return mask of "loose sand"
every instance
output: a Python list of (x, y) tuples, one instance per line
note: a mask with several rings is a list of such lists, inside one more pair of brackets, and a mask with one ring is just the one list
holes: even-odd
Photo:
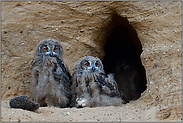
[(4, 122), (107, 122), (105, 121), (112, 122), (120, 122), (129, 121), (138, 122), (155, 121), (155, 115), (156, 111), (154, 107), (149, 108), (148, 110), (143, 101), (139, 100), (135, 101), (131, 101), (130, 103), (115, 107), (114, 106), (104, 107), (99, 107), (91, 108), (87, 107), (83, 108), (68, 108), (48, 107), (40, 107), (37, 111), (33, 111), (35, 112), (19, 109), (10, 108), (9, 103), (9, 101), (2, 100), (1, 108), (2, 110), (1, 121)]

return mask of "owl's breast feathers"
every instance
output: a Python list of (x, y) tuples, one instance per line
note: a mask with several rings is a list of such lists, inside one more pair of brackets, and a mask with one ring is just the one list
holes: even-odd
[(37, 56), (35, 56), (31, 64), (32, 64), (33, 68), (35, 66), (41, 66), (39, 67), (44, 66), (46, 65), (47, 66), (52, 66), (53, 67), (55, 63), (57, 63), (56, 59), (54, 58), (56, 57), (41, 56), (43, 55), (39, 56), (41, 55)]
[(32, 67), (36, 69), (39, 69), (39, 72), (43, 73), (41, 72), (45, 71), (45, 72), (47, 71), (49, 73), (53, 73), (53, 75), (55, 71), (57, 74), (64, 74), (69, 77), (70, 80), (71, 78), (71, 76), (68, 69), (66, 65), (63, 61), (63, 60), (57, 57), (54, 57), (42, 56), (42, 58), (40, 57), (35, 57), (32, 62)]

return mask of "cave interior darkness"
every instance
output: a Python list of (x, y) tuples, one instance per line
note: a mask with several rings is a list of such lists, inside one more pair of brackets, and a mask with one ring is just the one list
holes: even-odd
[(107, 25), (109, 25), (108, 30), (110, 30), (108, 33), (108, 37), (107, 35), (105, 41), (106, 43), (104, 47), (105, 55), (105, 56), (103, 60), (104, 69), (107, 74), (112, 73), (114, 74), (114, 77), (118, 85), (119, 90), (121, 90), (127, 97), (129, 101), (131, 100), (135, 100), (139, 98), (142, 92), (146, 91), (146, 82), (147, 84), (145, 68), (143, 66), (141, 62), (140, 56), (142, 52), (142, 48), (141, 43), (138, 37), (135, 29), (130, 25), (128, 20), (127, 19), (127, 18), (116, 15), (114, 15), (111, 20), (111, 22)]

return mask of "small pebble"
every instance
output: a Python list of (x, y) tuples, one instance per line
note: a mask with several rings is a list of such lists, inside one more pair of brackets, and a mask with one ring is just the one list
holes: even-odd
[(62, 114), (64, 116), (70, 115), (70, 113), (66, 111), (63, 111)]
[(67, 113), (70, 117), (70, 113), (68, 112)]
[(68, 120), (70, 121), (74, 120), (72, 119), (72, 118)]
[(45, 26), (44, 29), (45, 29), (49, 26)]
[(80, 30), (81, 33), (85, 31), (84, 30)]

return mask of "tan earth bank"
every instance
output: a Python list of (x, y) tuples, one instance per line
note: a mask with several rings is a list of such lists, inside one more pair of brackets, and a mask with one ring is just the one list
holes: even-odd
[[(99, 2), (57, 2), (53, 1), (45, 2), (34, 1), (15, 2), (3, 1), (1, 4), (1, 122), (22, 122), (27, 121), (36, 122), (40, 121), (75, 122), (94, 121), (92, 122), (112, 121), (116, 122), (131, 121), (173, 121), (182, 121), (182, 82), (181, 78), (182, 64), (181, 42), (182, 32), (181, 18), (182, 14), (181, 1), (175, 1), (149, 2), (143, 1)], [(146, 71), (147, 83), (147, 88), (138, 100), (116, 107), (112, 106), (107, 107), (83, 108), (68, 108), (46, 107), (41, 107), (38, 111), (32, 112), (20, 109), (12, 109), (9, 105), (9, 100), (13, 97), (21, 95), (25, 95), (30, 96), (29, 86), (31, 74), (31, 63), (34, 53), (35, 46), (42, 40), (52, 38), (61, 41), (65, 51), (64, 56), (64, 60), (69, 67), (71, 72), (76, 61), (86, 55), (98, 56), (101, 60), (105, 57), (104, 48), (106, 41), (106, 34), (111, 31), (106, 28), (109, 24), (114, 11), (120, 16), (128, 19), (129, 22), (135, 29), (142, 46), (141, 60)]]

